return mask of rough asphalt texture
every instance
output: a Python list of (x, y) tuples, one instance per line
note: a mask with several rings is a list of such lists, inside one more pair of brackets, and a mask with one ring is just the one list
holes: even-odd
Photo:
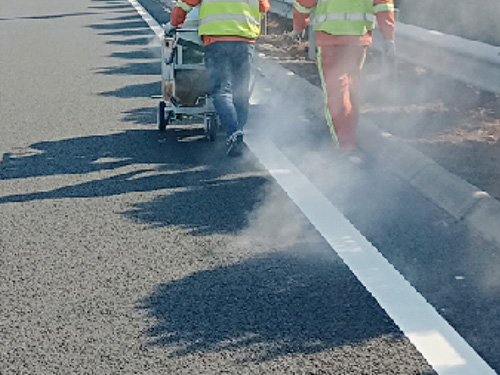
[(0, 57), (2, 97), (0, 103), (1, 121), (0, 274), (0, 374), (304, 374), (425, 374), (431, 368), (271, 179), (251, 158), (236, 162), (223, 158), (223, 141), (213, 144), (188, 136), (175, 143), (158, 134), (155, 124), (155, 105), (149, 97), (160, 92), (157, 48), (151, 31), (126, 0), (36, 1), (18, 0), (2, 7)]

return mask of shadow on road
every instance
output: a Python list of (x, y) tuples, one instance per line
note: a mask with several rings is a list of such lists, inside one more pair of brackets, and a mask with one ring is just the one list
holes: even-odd
[(146, 22), (142, 20), (138, 21), (120, 22), (114, 23), (96, 24), (88, 26), (90, 27), (97, 30), (120, 30), (135, 29), (148, 28), (148, 26)]
[[(160, 70), (159, 61), (155, 61), (153, 62), (129, 63), (125, 65), (118, 67), (109, 67), (103, 68), (98, 71), (99, 74), (114, 75), (114, 74), (127, 75), (157, 75), (160, 79)], [(145, 45), (141, 41), (140, 45)]]
[[(135, 98), (144, 97), (146, 98), (156, 94), (157, 95), (161, 93), (161, 82), (157, 82), (153, 83), (131, 85), (125, 86), (121, 88), (115, 90), (102, 92), (98, 95), (107, 96), (112, 96), (120, 98)], [(153, 114), (151, 118), (154, 119), (156, 115), (156, 108), (152, 108), (154, 114)]]
[(79, 12), (75, 13), (55, 14), (50, 15), (36, 16), (29, 16), (17, 17), (14, 19), (33, 20), (49, 20), (68, 17), (74, 17), (90, 15), (97, 14), (94, 12)]
[(108, 10), (122, 9), (126, 8), (130, 8), (130, 5), (128, 4), (124, 4), (122, 5), (118, 5), (100, 6), (90, 6), (89, 8), (93, 9)]
[(147, 35), (151, 35), (151, 30), (149, 29), (134, 29), (130, 30), (112, 31), (107, 32), (103, 32), (99, 33), (99, 35), (110, 36), (130, 36)]
[[(194, 235), (234, 231), (245, 227), (248, 214), (259, 200), (261, 190), (267, 179), (259, 175), (248, 175), (249, 168), (254, 170), (255, 166), (242, 160), (233, 160), (225, 156), (223, 142), (211, 142), (193, 137), (186, 137), (178, 142), (171, 140), (167, 141), (155, 130), (130, 130), (122, 133), (100, 136), (92, 136), (32, 144), (29, 150), (17, 154), (5, 153), (0, 165), (0, 181), (53, 176), (67, 176), (57, 188), (44, 187), (42, 183), (29, 193), (4, 195), (0, 197), (0, 204), (50, 199), (106, 197), (135, 192), (147, 192), (169, 189), (173, 191), (148, 203), (139, 203), (123, 214), (132, 219), (158, 226), (176, 225), (189, 229)], [(243, 197), (234, 191), (245, 192)], [(191, 131), (190, 135), (195, 135), (197, 131)]]
[(210, 235), (216, 233), (234, 233), (248, 226), (249, 215), (262, 198), (262, 191), (267, 181), (266, 177), (243, 176), (228, 178), (219, 178), (204, 180), (195, 185), (186, 186), (173, 194), (164, 195), (149, 202), (136, 204), (133, 208), (125, 213), (131, 219), (159, 226), (173, 225), (188, 230), (193, 235)]
[(158, 77), (158, 81), (153, 83), (145, 83), (128, 85), (124, 87), (110, 91), (101, 92), (99, 95), (106, 96), (114, 96), (120, 98), (128, 98), (149, 97), (161, 93), (161, 80), (159, 43), (155, 39), (155, 35), (145, 22), (136, 15), (107, 19), (105, 23), (87, 25), (86, 27), (99, 31), (105, 31), (97, 33), (105, 38), (107, 44), (126, 46), (136, 46), (140, 48), (132, 51), (116, 52), (110, 55), (111, 58), (130, 60), (129, 63), (110, 66), (99, 67), (95, 69), (96, 74), (113, 75), (149, 76), (149, 75)]
[(289, 249), (285, 252), (255, 258), (223, 268), (199, 272), (180, 280), (160, 285), (149, 297), (139, 302), (138, 308), (145, 310), (156, 323), (147, 333), (151, 345), (171, 348), (171, 356), (184, 356), (196, 353), (246, 351), (244, 361), (264, 361), (291, 354), (311, 354), (347, 346), (354, 352), (371, 341), (379, 339), (396, 342), (402, 339), (402, 335), (372, 298), (357, 300), (352, 298), (362, 287), (339, 261), (321, 252), (314, 254)]
[[(260, 190), (267, 180), (259, 174), (247, 174), (257, 167), (249, 163), (227, 159), (222, 141), (208, 142), (200, 137), (200, 131), (195, 129), (187, 133), (176, 132), (179, 142), (168, 139), (151, 126), (155, 120), (157, 101), (151, 101), (151, 107), (140, 107), (123, 113), (123, 122), (131, 122), (137, 125), (147, 125), (148, 129), (136, 129), (104, 135), (96, 135), (35, 143), (24, 148), (5, 153), (0, 163), (0, 179), (8, 186), (0, 197), (0, 204), (70, 198), (94, 198), (114, 196), (135, 192), (152, 192), (161, 190), (165, 195), (157, 196), (153, 200), (128, 206), (128, 211), (121, 213), (131, 219), (157, 226), (177, 225), (189, 229), (194, 235), (234, 231), (246, 226), (247, 214), (260, 199)], [(153, 48), (144, 48), (143, 41), (137, 51), (129, 50), (115, 56), (118, 65), (95, 68), (95, 74), (144, 75), (153, 74), (158, 76), (158, 82), (132, 84), (113, 91), (97, 93), (102, 96), (114, 96), (120, 98), (148, 97), (161, 92), (158, 56), (154, 54)], [(127, 39), (122, 33), (148, 30), (145, 22), (137, 20), (130, 22), (119, 19), (86, 26), (95, 30), (110, 30), (114, 35), (106, 37), (108, 42), (118, 42)], [(27, 180), (24, 189), (10, 188), (23, 182)], [(244, 192), (244, 196), (231, 194), (235, 191)]]

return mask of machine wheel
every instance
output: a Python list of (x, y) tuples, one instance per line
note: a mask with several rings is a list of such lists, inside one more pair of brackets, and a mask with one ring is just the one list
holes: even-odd
[(215, 115), (213, 114), (209, 114), (205, 116), (205, 130), (207, 137), (209, 141), (215, 141), (217, 135), (218, 127), (218, 123)]
[(158, 105), (157, 114), (157, 121), (158, 129), (163, 132), (166, 128), (167, 122), (167, 120), (165, 116), (165, 109), (166, 105), (164, 101), (160, 101)]
[(167, 126), (167, 125), (171, 125), (174, 114), (173, 110), (165, 111), (166, 107), (166, 103), (162, 101), (160, 101), (158, 107), (157, 119), (158, 129), (161, 131), (165, 131)]

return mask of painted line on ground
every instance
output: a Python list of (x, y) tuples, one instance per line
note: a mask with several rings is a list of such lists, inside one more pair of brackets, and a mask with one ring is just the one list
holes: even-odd
[[(472, 374), (497, 375), (474, 350), (383, 256), (283, 154), (270, 142), (262, 138), (258, 138), (251, 133), (246, 136), (246, 143), (260, 162), (324, 238), (381, 306), (422, 354), (432, 367), (441, 375), (468, 375)], [(162, 28), (144, 8), (135, 0), (128, 0), (159, 38), (163, 32)]]
[(130, 4), (134, 7), (138, 14), (140, 15), (153, 31), (156, 35), (157, 37), (161, 37), (163, 34), (163, 28), (137, 0), (128, 0)]
[(360, 281), (437, 372), (441, 375), (468, 375), (472, 374), (491, 375), (496, 374), (474, 350), (436, 311), (382, 255), (333, 205), (273, 144), (262, 137), (256, 138), (250, 132), (246, 138), (246, 143), (265, 168), (270, 172), (273, 177)]

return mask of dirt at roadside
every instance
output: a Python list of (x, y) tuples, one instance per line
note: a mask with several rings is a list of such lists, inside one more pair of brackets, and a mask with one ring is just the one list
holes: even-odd
[[(363, 74), (361, 101), (361, 115), (370, 118), (381, 128), (397, 136), (435, 161), (448, 170), (500, 200), (500, 97), (477, 89), (404, 61), (398, 61), (397, 82), (391, 95), (381, 92), (380, 75), (380, 57), (374, 49), (369, 50)], [(259, 51), (276, 60), (286, 68), (315, 85), (321, 86), (315, 62), (307, 59), (308, 49), (307, 41), (297, 44), (291, 44), (285, 33), (292, 30), (292, 21), (271, 13), (267, 21), (267, 35), (260, 36), (257, 46)]]

